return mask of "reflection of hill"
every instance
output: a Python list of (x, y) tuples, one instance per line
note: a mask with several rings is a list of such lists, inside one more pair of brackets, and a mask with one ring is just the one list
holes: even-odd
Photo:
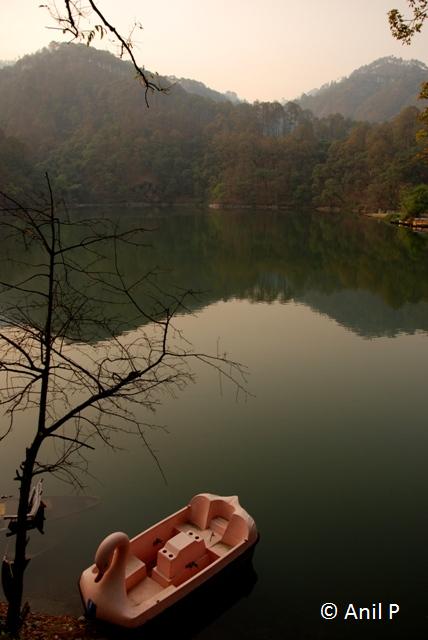
[[(199, 291), (196, 297), (188, 300), (188, 309), (195, 310), (217, 301), (236, 298), (264, 302), (297, 300), (330, 317), (363, 336), (394, 335), (402, 331), (428, 330), (428, 245), (425, 238), (371, 220), (307, 213), (290, 214), (268, 211), (186, 212), (162, 212), (159, 216), (145, 212), (125, 210), (113, 212), (123, 226), (136, 225), (157, 229), (148, 235), (149, 248), (128, 247), (119, 254), (120, 270), (135, 276), (159, 265), (163, 271), (156, 282), (163, 289), (176, 292), (175, 286)], [(136, 327), (135, 313), (125, 304), (120, 306), (121, 330)], [(97, 300), (97, 313), (109, 315), (114, 301), (94, 290), (92, 299)], [(143, 289), (135, 291), (141, 305), (150, 310), (153, 302)], [(11, 265), (5, 264), (4, 278), (11, 277)], [(106, 271), (112, 271), (112, 265), (104, 264)], [(74, 284), (79, 287), (78, 278)]]
[(174, 269), (174, 277), (183, 285), (190, 282), (204, 292), (194, 306), (201, 306), (220, 299), (243, 298), (261, 302), (299, 300), (363, 336), (394, 335), (401, 331), (410, 332), (428, 329), (428, 246), (425, 239), (370, 220), (315, 214), (287, 214), (271, 212), (222, 212), (208, 215), (173, 216), (159, 226), (156, 243), (158, 256), (169, 254), (168, 262)]
[(393, 336), (400, 332), (413, 333), (419, 330), (428, 331), (428, 302), (415, 303), (406, 303), (399, 308), (395, 309), (386, 304), (382, 299), (370, 292), (358, 290), (343, 290), (327, 295), (314, 291), (307, 291), (302, 297), (297, 299), (319, 313), (327, 315), (343, 326), (365, 337)]

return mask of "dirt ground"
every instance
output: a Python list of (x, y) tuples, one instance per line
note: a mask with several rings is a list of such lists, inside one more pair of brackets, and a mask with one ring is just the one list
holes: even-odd
[[(30, 612), (25, 621), (20, 636), (20, 640), (99, 640), (103, 637), (84, 619), (80, 619), (67, 615), (56, 616)], [(9, 637), (2, 628), (6, 616), (7, 606), (5, 603), (0, 603), (0, 638), (5, 640)]]

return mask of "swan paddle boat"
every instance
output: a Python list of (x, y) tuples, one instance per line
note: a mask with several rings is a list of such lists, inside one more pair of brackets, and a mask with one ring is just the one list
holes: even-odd
[(206, 493), (195, 495), (188, 505), (130, 540), (124, 532), (116, 532), (109, 535), (100, 543), (95, 556), (95, 563), (81, 574), (79, 586), (82, 599), (87, 616), (125, 627), (138, 627), (184, 597), (237, 558), (257, 542), (258, 535), (254, 519), (240, 506), (238, 496), (224, 497)]

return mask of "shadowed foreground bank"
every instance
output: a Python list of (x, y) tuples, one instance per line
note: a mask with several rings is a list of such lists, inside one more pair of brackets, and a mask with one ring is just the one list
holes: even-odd
[[(118, 638), (132, 640), (153, 640), (167, 636), (170, 629), (175, 629), (175, 637), (185, 640), (196, 637), (215, 622), (220, 620), (225, 612), (233, 608), (238, 601), (250, 595), (257, 581), (257, 577), (252, 561), (255, 549), (252, 547), (216, 575), (193, 592), (141, 627), (134, 629), (126, 629), (98, 621), (87, 620), (82, 616), (78, 618), (68, 615), (51, 615), (31, 612), (27, 617), (21, 632), (20, 640), (114, 640)], [(221, 624), (221, 638), (235, 637), (235, 630), (226, 621)], [(0, 638), (4, 639), (1, 632), (6, 616), (7, 605), (0, 602)], [(246, 632), (245, 625), (240, 632)]]
[[(67, 615), (56, 616), (38, 613), (30, 613), (27, 617), (21, 631), (20, 640), (101, 640), (102, 636), (90, 623), (85, 620), (79, 620), (74, 617)], [(9, 638), (2, 629), (2, 624), (6, 617), (7, 603), (0, 603), (0, 637)]]

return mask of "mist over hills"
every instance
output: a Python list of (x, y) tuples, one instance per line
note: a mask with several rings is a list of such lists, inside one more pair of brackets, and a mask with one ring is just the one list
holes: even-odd
[(211, 99), (217, 102), (223, 102), (228, 101), (234, 104), (241, 102), (243, 102), (234, 91), (227, 91), (224, 93), (214, 90), (208, 87), (203, 83), (199, 81), (186, 78), (178, 78), (175, 76), (168, 76), (168, 80), (174, 85), (179, 84), (186, 92)]
[[(415, 59), (407, 60), (393, 56), (387, 56), (378, 59), (353, 71), (349, 76), (336, 81), (332, 81), (319, 88), (312, 89), (293, 101), (305, 109), (309, 109), (316, 117), (321, 118), (337, 113), (357, 121), (382, 122), (395, 117), (404, 108), (410, 106), (422, 107), (418, 97), (421, 83), (425, 82), (428, 77), (428, 65)], [(243, 102), (235, 92), (229, 91), (222, 93), (208, 87), (200, 81), (172, 76), (168, 76), (168, 80), (179, 85), (189, 93), (209, 98), (217, 102), (229, 101), (235, 104)]]
[(424, 63), (417, 60), (411, 60), (407, 61), (393, 56), (387, 56), (379, 59), (354, 71), (350, 76), (328, 84), (302, 95), (296, 102), (304, 109), (309, 109), (318, 117), (325, 117), (334, 113), (339, 113), (346, 117), (361, 121), (378, 122), (388, 120), (397, 115), (405, 107), (414, 105), (418, 107), (418, 95), (421, 83), (427, 80), (428, 74), (428, 68)]
[[(144, 91), (135, 79), (131, 65), (106, 52), (79, 44), (53, 44), (49, 47), (0, 69), (0, 186), (20, 196), (39, 186), (44, 173), (48, 171), (56, 193), (71, 203), (106, 203), (129, 202), (148, 204), (217, 203), (223, 205), (267, 206), (294, 208), (313, 205), (355, 210), (396, 208), (401, 188), (428, 181), (428, 165), (417, 156), (422, 145), (414, 139), (420, 124), (416, 107), (407, 107), (389, 122), (378, 124), (358, 123), (337, 113), (320, 118), (293, 101), (283, 105), (277, 102), (236, 102), (196, 81), (180, 79), (167, 94), (149, 94), (150, 108), (146, 108)], [(172, 84), (169, 78), (157, 78), (163, 87)]]

